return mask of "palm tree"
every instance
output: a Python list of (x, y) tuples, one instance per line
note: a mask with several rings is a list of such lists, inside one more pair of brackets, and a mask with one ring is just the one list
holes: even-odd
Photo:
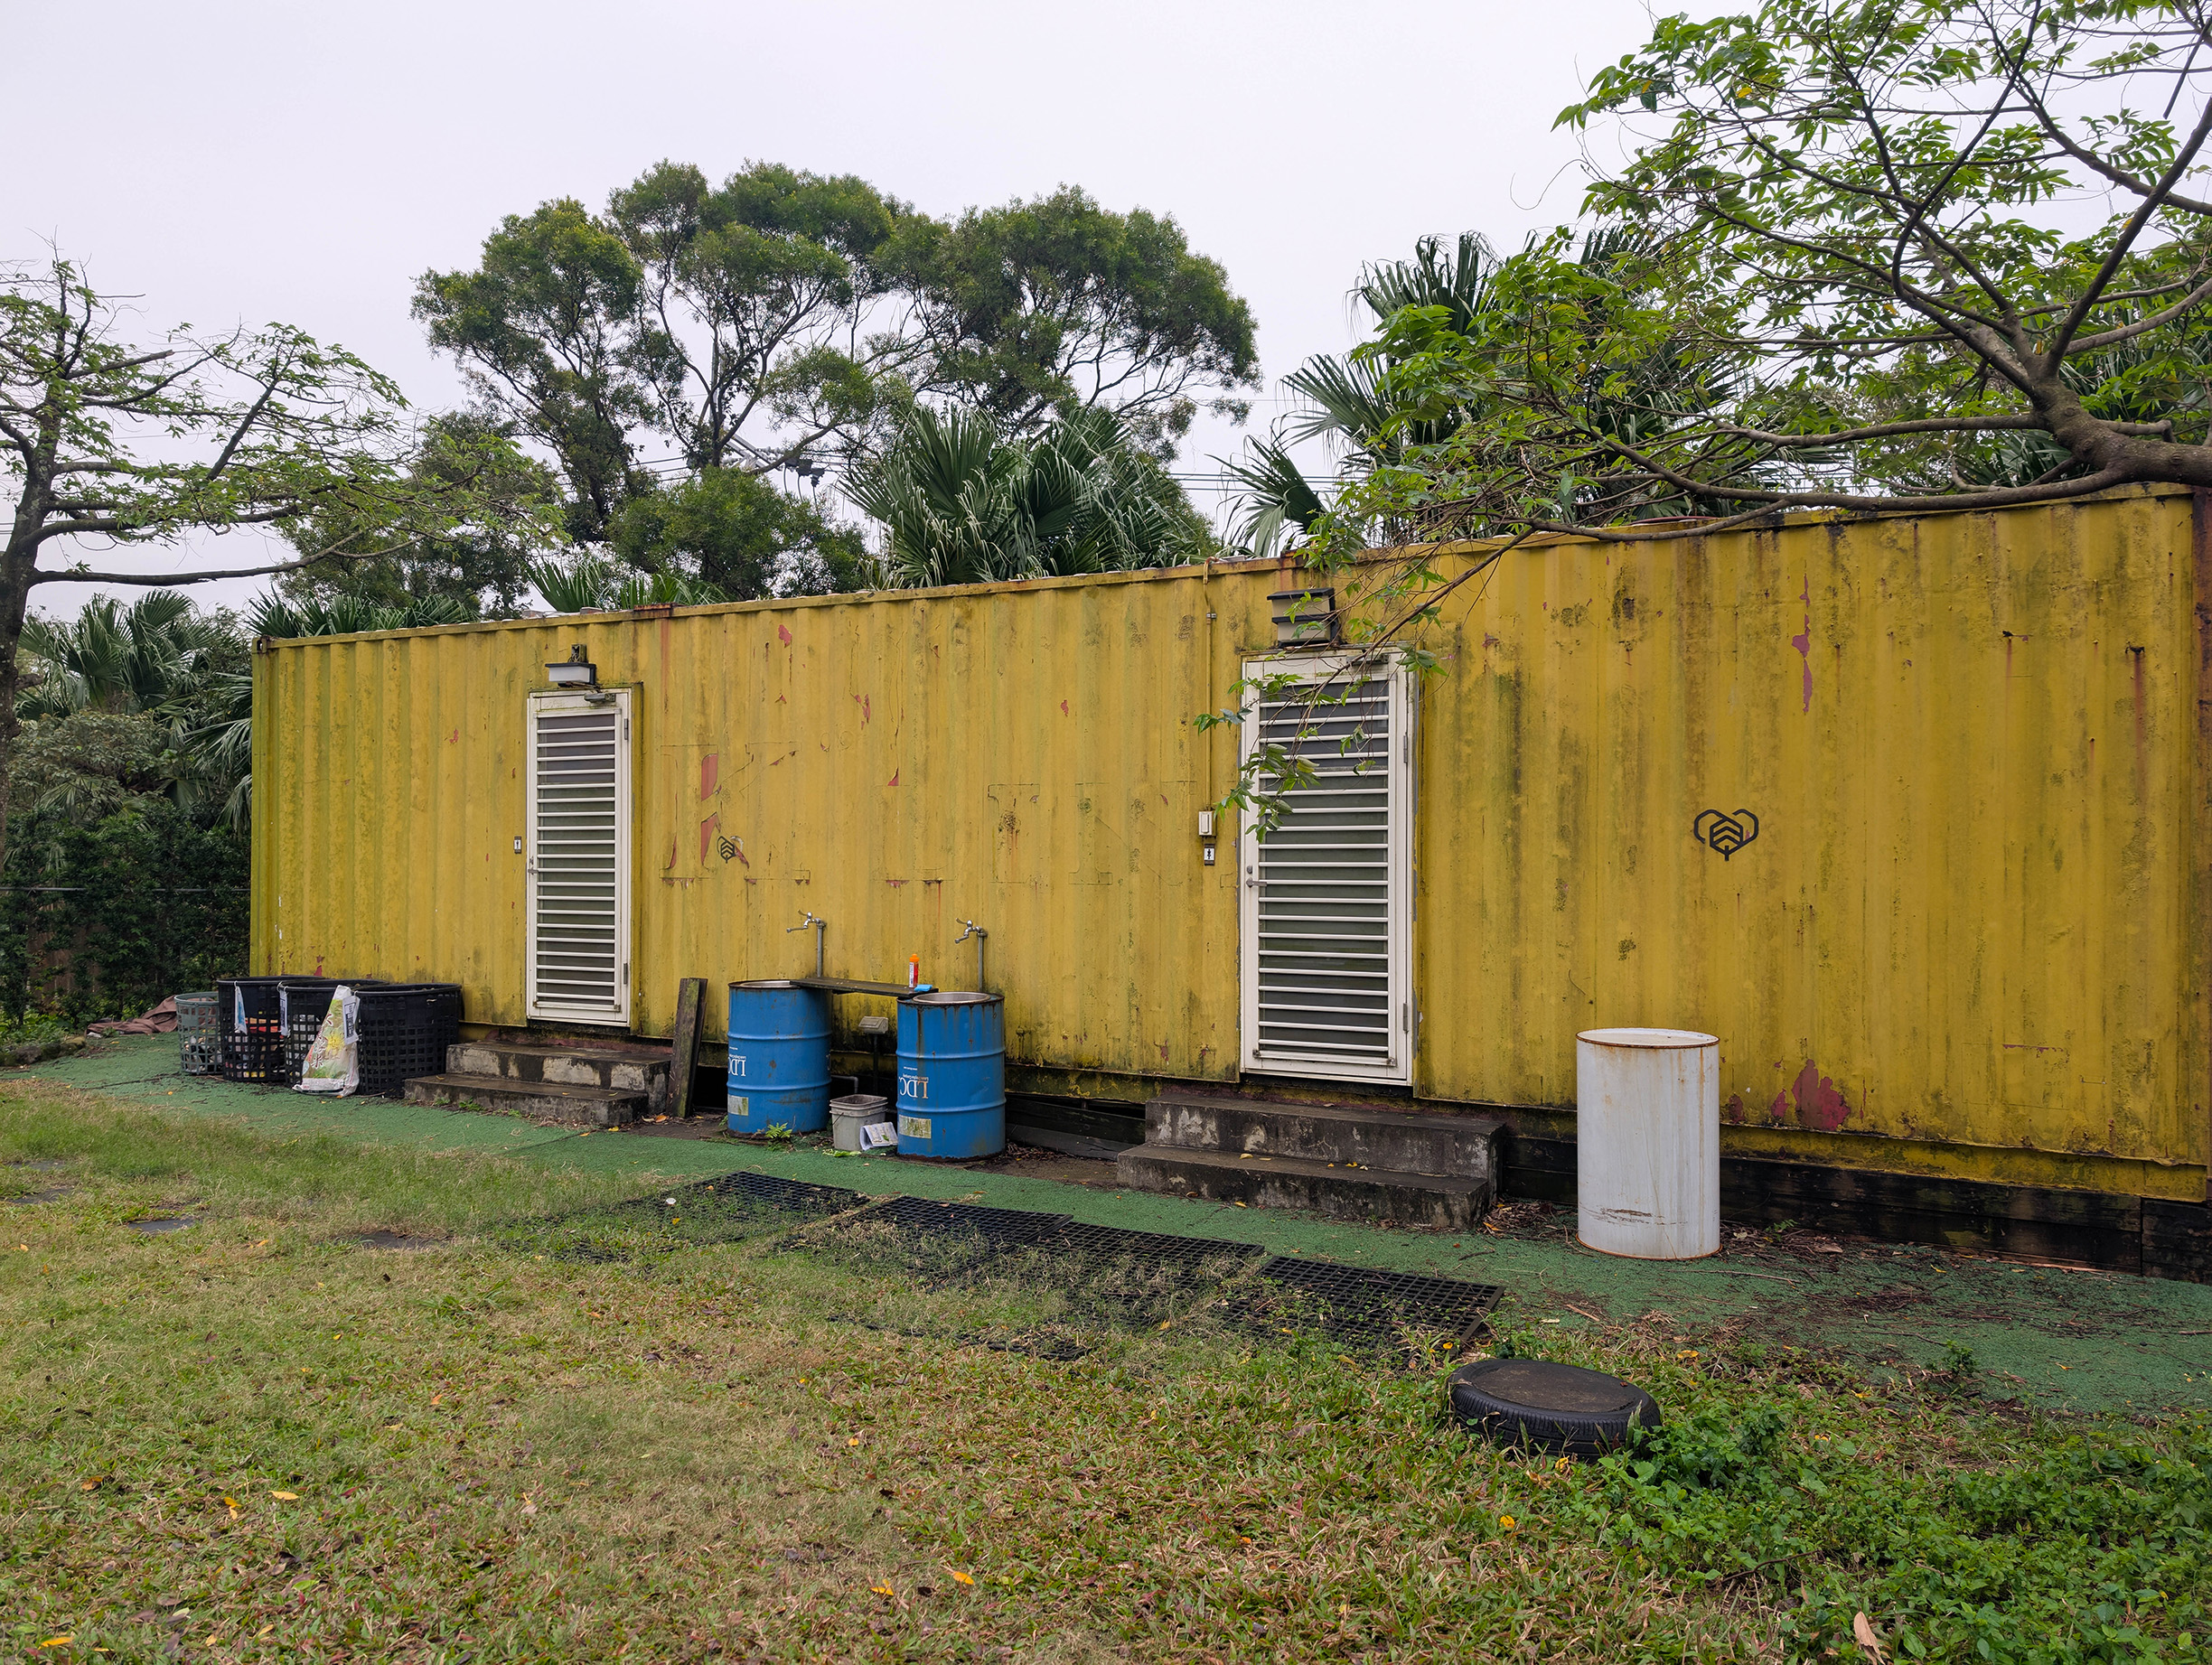
[(18, 716), (27, 719), (67, 716), (88, 709), (109, 713), (160, 713), (195, 681), (221, 636), (220, 627), (199, 617), (186, 595), (156, 589), (125, 605), (112, 597), (98, 596), (88, 602), (76, 619), (58, 621), (34, 615), (24, 621), (21, 641), (30, 670), (17, 705)]
[(246, 620), (254, 637), (279, 640), (421, 628), (472, 622), (475, 616), (463, 601), (450, 594), (431, 594), (398, 605), (380, 603), (354, 594), (338, 594), (326, 600), (314, 596), (295, 599), (270, 593), (257, 598), (247, 608)]
[(622, 610), (661, 604), (699, 605), (725, 602), (730, 598), (715, 584), (665, 567), (649, 574), (631, 573), (588, 551), (566, 563), (548, 557), (531, 562), (524, 569), (532, 585), (554, 613), (561, 614)]
[(1134, 444), (1120, 416), (1099, 407), (1069, 412), (1033, 439), (1005, 438), (987, 416), (961, 409), (941, 413), (922, 407), (881, 457), (853, 469), (843, 488), (858, 507), (886, 528), (886, 578), (895, 587), (923, 587), (1178, 565), (1199, 558), (1210, 546), (1206, 528), (1175, 481)]
[[(1317, 437), (1330, 445), (1341, 478), (1354, 479), (1406, 463), (1482, 420), (1487, 410), (1476, 402), (1416, 402), (1397, 384), (1395, 361), (1386, 352), (1312, 357), (1283, 380), (1306, 404), (1268, 440), (1248, 442), (1246, 460), (1222, 465), (1245, 489), (1233, 538), (1251, 554), (1274, 554), (1295, 528), (1309, 530), (1328, 505), (1289, 454), (1290, 445)], [(1352, 292), (1379, 329), (1408, 307), (1439, 308), (1449, 332), (1476, 335), (1499, 304), (1494, 285), (1501, 257), (1479, 233), (1465, 232), (1448, 248), (1437, 236), (1420, 238), (1411, 258), (1366, 267)], [(1597, 430), (1633, 444), (1690, 408), (1709, 407), (1730, 390), (1691, 372), (1676, 343), (1664, 343), (1624, 378), (1594, 369), (1585, 410)], [(1570, 481), (1571, 511), (1586, 519), (1713, 512), (1712, 503), (1649, 484), (1602, 500)], [(1642, 250), (1633, 231), (1602, 226), (1587, 234), (1579, 260), (1583, 268), (1607, 276), (1628, 271)], [(1369, 536), (1395, 539), (1417, 534), (1415, 527), (1393, 524), (1369, 528)]]

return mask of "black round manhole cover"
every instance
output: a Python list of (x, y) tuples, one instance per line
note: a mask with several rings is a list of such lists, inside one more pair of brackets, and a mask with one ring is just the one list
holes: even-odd
[(129, 1221), (123, 1222), (128, 1229), (148, 1233), (162, 1233), (176, 1231), (198, 1224), (197, 1221), (185, 1218), (153, 1218)]
[(1530, 1445), (1575, 1455), (1596, 1455), (1625, 1445), (1631, 1424), (1657, 1427), (1662, 1420), (1658, 1404), (1644, 1390), (1606, 1373), (1551, 1361), (1523, 1359), (1495, 1359), (1473, 1361), (1454, 1372), (1448, 1387), (1449, 1406), (1454, 1414), (1500, 1444)]

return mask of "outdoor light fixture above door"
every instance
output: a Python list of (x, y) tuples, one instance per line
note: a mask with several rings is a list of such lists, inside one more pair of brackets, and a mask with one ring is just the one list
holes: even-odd
[(581, 643), (572, 647), (568, 660), (548, 662), (547, 669), (549, 681), (558, 688), (594, 688), (597, 687), (595, 666), (586, 659), (586, 648)]

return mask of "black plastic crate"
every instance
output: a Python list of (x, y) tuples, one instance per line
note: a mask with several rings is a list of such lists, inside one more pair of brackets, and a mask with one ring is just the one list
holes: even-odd
[(457, 1042), (462, 1012), (462, 989), (456, 983), (360, 985), (358, 1091), (388, 1096), (399, 1092), (409, 1079), (445, 1072), (447, 1050)]

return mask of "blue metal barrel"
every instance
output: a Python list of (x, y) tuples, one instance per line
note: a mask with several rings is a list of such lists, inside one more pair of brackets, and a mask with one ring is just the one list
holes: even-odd
[(906, 996), (898, 1001), (896, 1130), (899, 1155), (947, 1159), (969, 1159), (998, 1154), (1005, 1146), (1004, 1049), (1004, 996), (983, 993), (933, 992)]
[(821, 1131), (828, 1124), (830, 1008), (828, 994), (784, 981), (763, 980), (729, 985), (727, 1127), (733, 1133), (754, 1134), (780, 1124), (796, 1134)]

